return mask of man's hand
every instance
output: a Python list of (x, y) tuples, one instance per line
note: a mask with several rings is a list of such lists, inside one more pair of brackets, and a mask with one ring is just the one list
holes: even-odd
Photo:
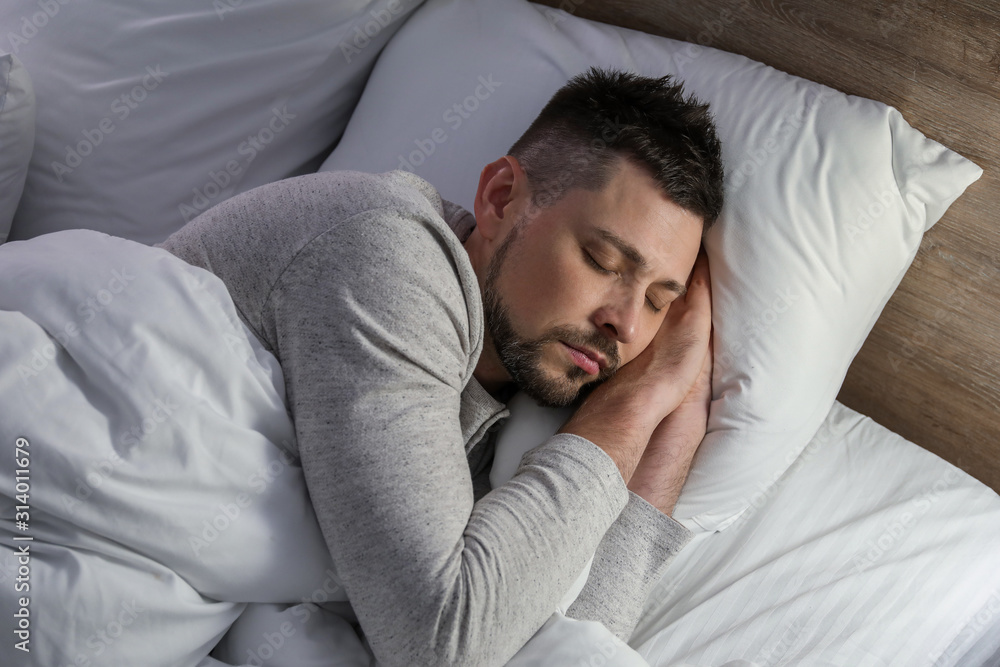
[(652, 435), (640, 461), (627, 487), (665, 514), (671, 515), (685, 481), (695, 452), (705, 436), (712, 393), (712, 346), (710, 337), (708, 353), (698, 378), (680, 405), (657, 426)]
[[(559, 432), (578, 434), (590, 440), (606, 451), (617, 464), (626, 483), (630, 482), (656, 430), (655, 442), (672, 441), (681, 424), (695, 419), (694, 410), (689, 406), (669, 424), (660, 425), (685, 402), (695, 405), (705, 397), (706, 388), (698, 380), (707, 374), (709, 385), (707, 390), (710, 401), (711, 360), (709, 353), (711, 326), (711, 301), (709, 271), (707, 256), (702, 249), (695, 263), (685, 296), (674, 301), (658, 331), (647, 348), (606, 382), (594, 390)], [(667, 468), (674, 469), (684, 482), (691, 457), (679, 454), (684, 449), (661, 444), (649, 455), (656, 461), (644, 465), (644, 487), (665, 476)]]

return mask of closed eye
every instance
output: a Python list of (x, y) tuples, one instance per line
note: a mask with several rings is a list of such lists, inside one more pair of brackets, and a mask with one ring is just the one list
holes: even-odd
[(609, 269), (607, 269), (597, 262), (591, 254), (584, 249), (584, 255), (589, 264), (601, 273), (609, 275), (617, 275), (617, 272)]
[[(604, 267), (598, 262), (594, 258), (588, 251), (584, 250), (584, 256), (588, 263), (599, 272), (606, 275), (617, 275), (617, 272)], [(656, 314), (661, 313), (664, 307), (657, 307), (651, 299), (647, 298), (646, 302), (655, 315)]]

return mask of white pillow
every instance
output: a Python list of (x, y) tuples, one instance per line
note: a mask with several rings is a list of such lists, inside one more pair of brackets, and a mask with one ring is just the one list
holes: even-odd
[(6, 241), (14, 214), (21, 196), (34, 142), (35, 104), (31, 81), (24, 67), (14, 55), (0, 52), (0, 243)]
[[(321, 169), (387, 170), (406, 167), (435, 185), (444, 197), (471, 209), (481, 167), (505, 153), (562, 83), (593, 65), (621, 68), (655, 76), (671, 74), (684, 81), (686, 91), (711, 104), (724, 148), (727, 202), (722, 215), (705, 240), (712, 272), (715, 337), (714, 398), (708, 432), (674, 514), (693, 530), (720, 530), (748, 506), (752, 496), (774, 483), (808, 442), (830, 410), (851, 361), (912, 260), (924, 232), (982, 171), (975, 165), (911, 128), (895, 109), (786, 74), (742, 56), (593, 22), (523, 0), (431, 0), (413, 16), (383, 52), (341, 141)], [(542, 442), (553, 429), (549, 423), (515, 448), (513, 457)], [(528, 419), (541, 408), (521, 405), (511, 420)], [(501, 437), (496, 461), (503, 459), (510, 443)]]
[(360, 0), (339, 3), (324, 0), (96, 0), (87, 3), (62, 0), (6, 0), (0, 4), (0, 33), (33, 77), (38, 103), (37, 144), (10, 238), (23, 239), (62, 229), (88, 228), (146, 243), (159, 242), (207, 207), (256, 186), (315, 169), (344, 128), (379, 51), (421, 0)]

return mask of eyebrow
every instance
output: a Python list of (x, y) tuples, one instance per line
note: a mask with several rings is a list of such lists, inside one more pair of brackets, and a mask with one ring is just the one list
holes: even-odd
[[(649, 271), (649, 264), (643, 255), (633, 246), (621, 238), (610, 231), (603, 228), (597, 228), (597, 231), (604, 240), (614, 246), (621, 254), (641, 271)], [(672, 279), (669, 279), (655, 283), (675, 292), (682, 297), (687, 293), (686, 286)]]

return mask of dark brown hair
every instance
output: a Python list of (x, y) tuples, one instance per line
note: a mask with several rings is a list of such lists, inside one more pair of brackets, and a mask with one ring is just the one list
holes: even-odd
[(557, 91), (529, 127), (507, 152), (518, 160), (527, 174), (534, 206), (545, 208), (557, 202), (569, 189), (578, 188), (594, 191), (604, 188), (616, 172), (621, 157), (646, 167), (671, 202), (703, 218), (705, 230), (717, 219), (723, 204), (723, 169), (720, 144), (708, 105), (683, 94), (682, 84), (673, 82), (669, 75), (659, 78), (645, 77), (626, 72), (592, 68), (585, 73), (578, 75)]

